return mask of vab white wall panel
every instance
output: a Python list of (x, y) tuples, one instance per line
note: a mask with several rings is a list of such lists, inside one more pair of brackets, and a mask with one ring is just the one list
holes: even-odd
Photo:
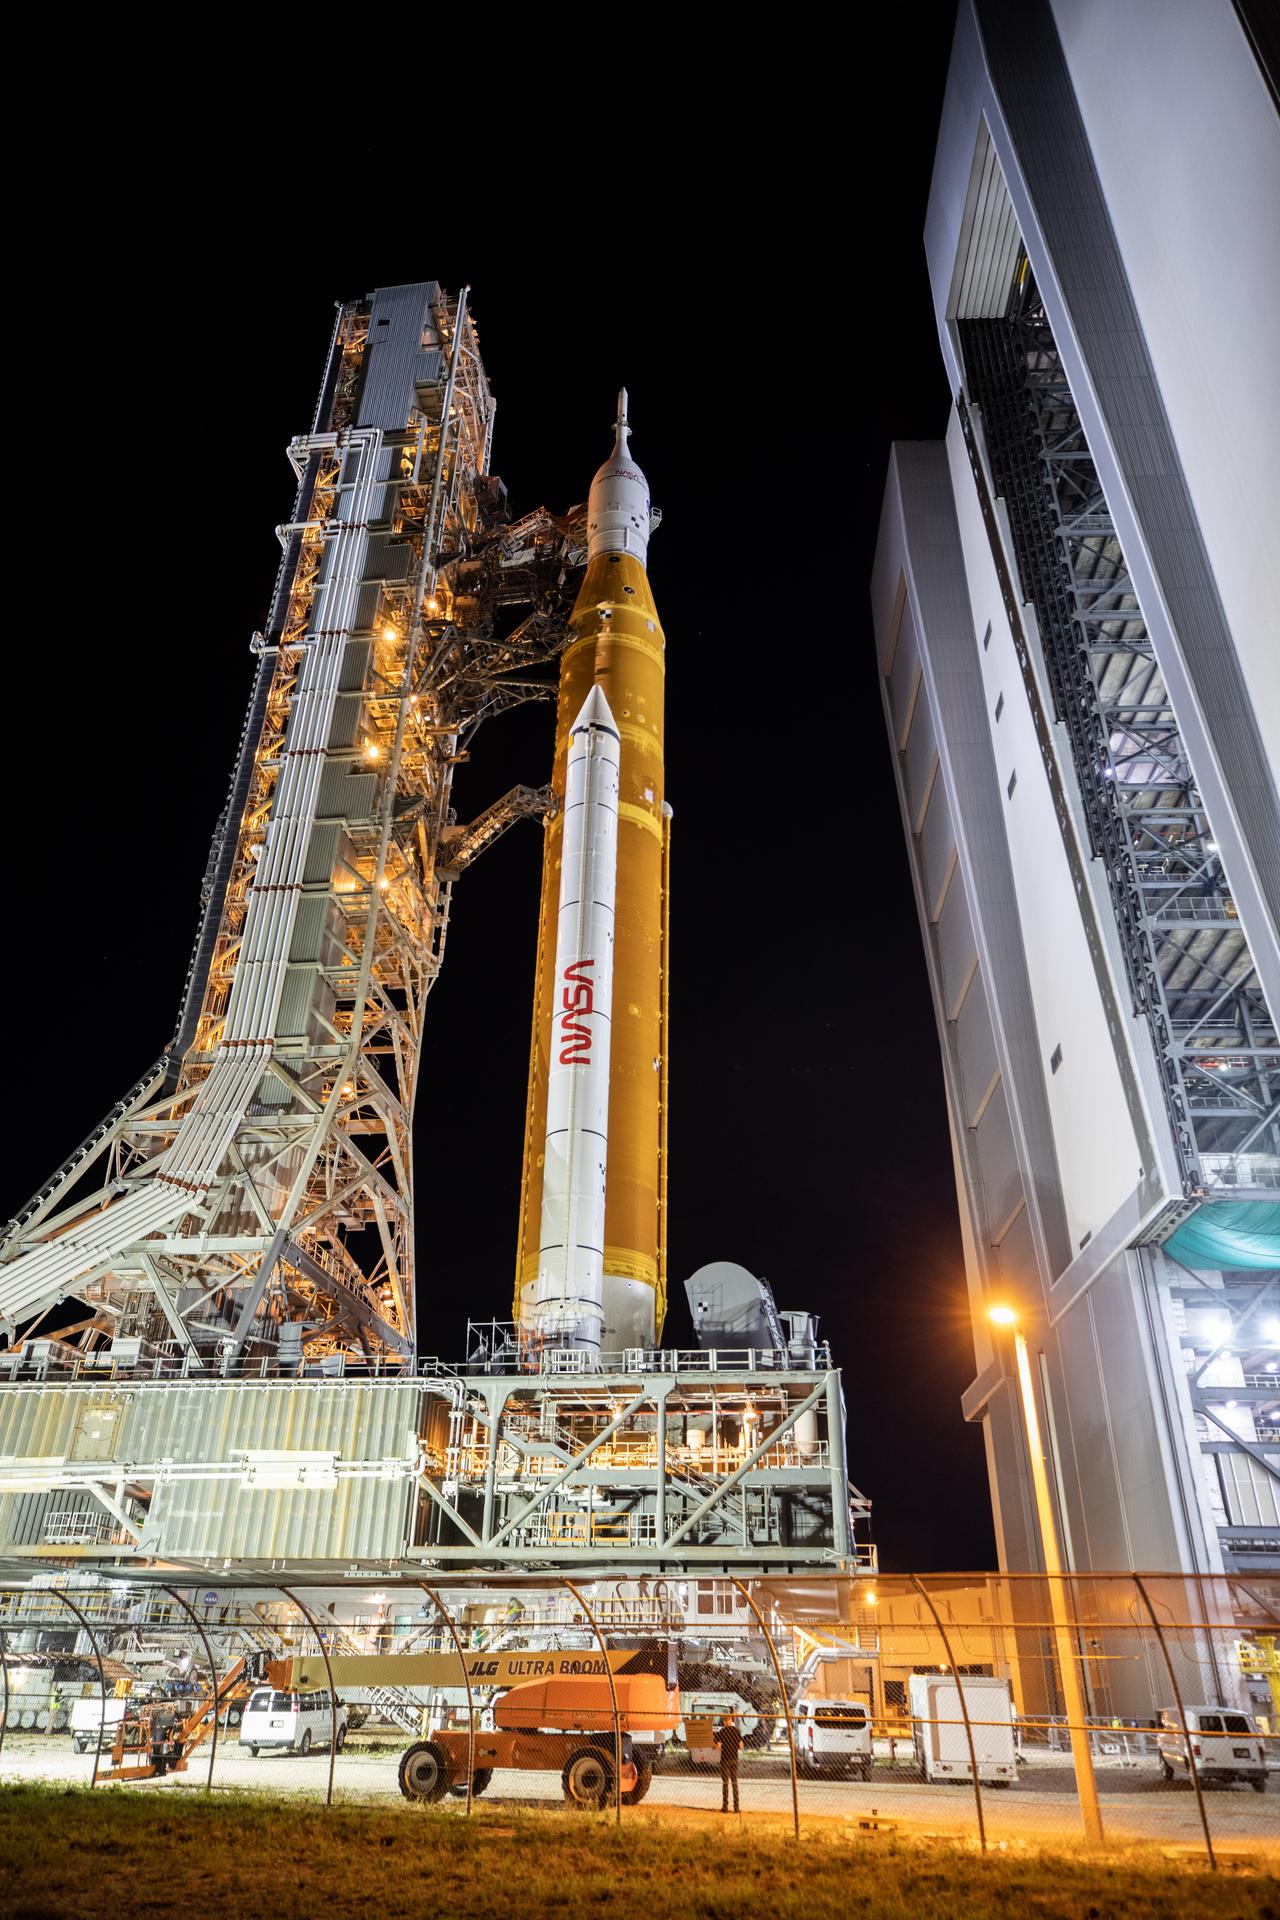
[[(992, 641), (985, 653), (975, 636), (987, 697), (987, 715), (1004, 803), (1004, 820), (1072, 1248), (1105, 1223), (1136, 1186), (1141, 1161), (1054, 805), (1041, 757), (1041, 748), (1013, 645), (959, 423), (953, 419), (948, 447), (976, 637), (992, 623)], [(1062, 1044), (1063, 1068), (1051, 1074), (1049, 1057)], [(1017, 773), (1013, 797), (1006, 796), (1009, 778)], [(1002, 694), (1004, 703), (998, 723), (993, 713)]]
[(1280, 357), (1275, 348), (1280, 301), (1280, 123), (1231, 6), (1218, 0), (1051, 0), (1058, 33), (1192, 499), (1273, 768), (1280, 757), (1280, 653), (1275, 634), (1275, 529), (1280, 500)]
[(1024, 1197), (1004, 1088), (998, 1083), (979, 1120), (974, 1136), (983, 1193), (986, 1241), (991, 1245), (1001, 1237)]
[(998, 1074), (998, 1064), (990, 1012), (982, 974), (978, 972), (973, 976), (954, 1023), (956, 1057), (962, 1096), (964, 1125), (969, 1129), (975, 1125)]
[(971, 981), (977, 962), (976, 944), (965, 886), (959, 873), (954, 871), (943, 902), (936, 929), (937, 949), (944, 994), (944, 1012), (948, 1021), (955, 1018), (963, 996)]
[(1135, 1318), (1135, 1304), (1122, 1257), (1057, 1325), (1066, 1408), (1057, 1408), (1059, 1441), (1070, 1446), (1082, 1489), (1089, 1489), (1081, 1521), (1088, 1539), (1074, 1541), (1078, 1561), (1098, 1568), (1178, 1566), (1182, 1556), (1171, 1518), (1169, 1489), (1156, 1430), (1157, 1416), (1144, 1357), (1144, 1335)]
[(909, 601), (903, 607), (889, 680), (889, 695), (894, 724), (895, 742), (899, 749), (905, 748), (921, 677), (921, 665)]
[(938, 917), (956, 857), (955, 836), (943, 782), (935, 779), (931, 789), (924, 820), (919, 837), (919, 848), (928, 919), (933, 923)]
[(1025, 1206), (1008, 1225), (995, 1250), (994, 1272), (1015, 1294), (1031, 1303), (1038, 1303), (1039, 1287), (1039, 1271), (1030, 1216)]
[(927, 691), (922, 685), (915, 701), (903, 762), (912, 833), (919, 834), (938, 764), (938, 755), (934, 723), (929, 707)]

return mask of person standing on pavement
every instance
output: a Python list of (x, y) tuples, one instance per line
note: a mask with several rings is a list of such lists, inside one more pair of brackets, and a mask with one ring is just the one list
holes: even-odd
[(733, 1811), (739, 1814), (739, 1756), (742, 1738), (734, 1718), (724, 1718), (718, 1722), (714, 1734), (715, 1742), (720, 1750), (720, 1764), (722, 1787), (722, 1812), (729, 1812), (729, 1792), (732, 1785)]

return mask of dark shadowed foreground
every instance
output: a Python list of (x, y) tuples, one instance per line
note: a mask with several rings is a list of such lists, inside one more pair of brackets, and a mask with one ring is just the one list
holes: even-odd
[(971, 1852), (877, 1836), (791, 1840), (786, 1834), (633, 1820), (619, 1833), (605, 1816), (479, 1815), (469, 1822), (444, 1811), (309, 1808), (234, 1797), (144, 1796), (134, 1790), (87, 1792), (23, 1789), (0, 1791), (0, 1915), (31, 1919), (168, 1914), (235, 1914), (251, 1920), (306, 1914), (489, 1920), (600, 1913), (651, 1920), (719, 1920), (719, 1916), (878, 1916), (897, 1920), (986, 1920), (993, 1911), (1056, 1920), (1280, 1920), (1280, 1881), (1244, 1867), (1217, 1875), (1154, 1855), (1107, 1863), (1065, 1857), (1001, 1854), (983, 1861)]

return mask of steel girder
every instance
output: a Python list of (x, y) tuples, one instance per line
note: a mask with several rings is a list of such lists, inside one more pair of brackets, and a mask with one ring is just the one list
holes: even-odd
[(1028, 275), (1006, 319), (960, 321), (968, 390), (980, 412), (997, 490), (1005, 497), (1023, 594), (1035, 604), (1055, 713), (1069, 737), (1093, 855), (1103, 862), (1135, 1010), (1146, 1016), (1159, 1065), (1170, 1127), (1187, 1197), (1280, 1184), (1280, 1049), (1218, 851), (1044, 308)]

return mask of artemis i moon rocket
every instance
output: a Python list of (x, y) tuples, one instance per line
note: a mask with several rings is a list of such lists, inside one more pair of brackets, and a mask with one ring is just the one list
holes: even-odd
[(588, 561), (561, 664), (552, 786), (562, 803), (546, 826), (514, 1311), (525, 1334), (548, 1346), (577, 1346), (614, 1352), (656, 1345), (665, 1312), (666, 1260), (667, 1010), (670, 818), (663, 787), (664, 640), (645, 567), (652, 515), (647, 482), (631, 456), (625, 389), (619, 397), (613, 452), (592, 481), (588, 507)]

